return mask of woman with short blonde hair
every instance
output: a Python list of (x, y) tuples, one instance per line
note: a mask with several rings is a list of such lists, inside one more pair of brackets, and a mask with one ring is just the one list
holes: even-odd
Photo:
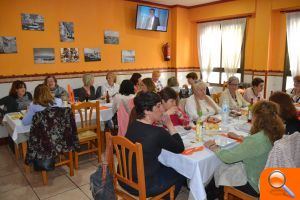
[[(116, 83), (117, 78), (115, 74), (116, 73), (110, 72), (108, 72), (106, 76), (106, 78), (107, 82), (103, 85), (101, 87), (101, 96), (104, 97), (108, 94), (110, 97), (114, 97), (115, 95), (119, 93), (120, 85)], [(97, 88), (97, 92), (99, 89), (100, 88)]]
[(185, 110), (186, 112), (192, 120), (196, 120), (202, 115), (206, 116), (218, 114), (221, 110), (219, 106), (207, 95), (206, 96), (206, 91), (207, 85), (203, 82), (198, 82), (192, 85), (193, 95), (190, 96), (186, 101)]
[(84, 86), (80, 88), (76, 89), (75, 96), (76, 97), (78, 97), (78, 100), (82, 102), (83, 101), (94, 100), (96, 99), (95, 90), (94, 85), (93, 87), (94, 81), (94, 76), (91, 74), (84, 74), (82, 78), (83, 84)]

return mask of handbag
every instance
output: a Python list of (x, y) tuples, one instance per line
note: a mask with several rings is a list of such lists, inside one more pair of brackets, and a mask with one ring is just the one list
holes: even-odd
[(50, 171), (55, 169), (55, 159), (51, 158), (49, 159), (44, 159), (46, 160), (38, 159), (34, 159), (33, 162), (34, 170), (37, 171)]

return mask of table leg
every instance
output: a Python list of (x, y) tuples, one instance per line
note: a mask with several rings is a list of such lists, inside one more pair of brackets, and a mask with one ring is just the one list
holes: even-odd
[(21, 144), (22, 148), (22, 152), (24, 163), (25, 169), (25, 173), (30, 173), (30, 167), (26, 164), (25, 163), (26, 156), (27, 150), (27, 142), (22, 142)]
[(14, 143), (15, 156), (16, 160), (18, 160), (20, 156), (19, 153), (19, 151), (18, 144)]

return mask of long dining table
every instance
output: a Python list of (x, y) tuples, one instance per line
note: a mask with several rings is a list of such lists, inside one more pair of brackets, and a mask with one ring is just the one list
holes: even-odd
[(159, 157), (159, 161), (166, 166), (171, 167), (184, 176), (189, 180), (189, 186), (190, 190), (189, 199), (203, 200), (206, 199), (205, 184), (207, 184), (213, 176), (215, 171), (220, 165), (222, 163), (214, 153), (208, 149), (203, 146), (203, 142), (211, 139), (215, 139), (217, 143), (221, 144), (221, 148), (231, 148), (239, 143), (239, 142), (226, 137), (226, 133), (233, 132), (239, 135), (246, 136), (248, 135), (250, 128), (250, 124), (243, 120), (230, 118), (229, 123), (221, 125), (219, 130), (206, 130), (203, 136), (203, 141), (196, 141), (195, 134), (195, 130), (192, 129), (188, 131), (183, 129), (183, 127), (176, 127), (183, 140), (185, 146), (185, 150), (191, 150), (190, 153), (184, 154), (176, 154), (169, 151), (163, 149)]

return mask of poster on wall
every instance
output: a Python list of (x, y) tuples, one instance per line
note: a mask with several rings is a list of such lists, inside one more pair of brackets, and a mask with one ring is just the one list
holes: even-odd
[(61, 48), (61, 62), (66, 63), (78, 62), (79, 60), (79, 53), (78, 48)]
[(31, 30), (44, 31), (44, 17), (40, 15), (36, 14), (26, 14), (22, 13), (21, 15), (22, 27), (23, 30)]
[(74, 41), (74, 23), (72, 22), (61, 22), (59, 23), (60, 37), (60, 41), (63, 42), (70, 42)]
[(0, 54), (4, 54), (17, 53), (16, 41), (16, 37), (2, 36), (0, 36)]
[(84, 58), (85, 62), (101, 61), (101, 59), (100, 48), (84, 48)]
[(107, 30), (105, 31), (104, 32), (104, 44), (119, 44), (119, 32)]
[(131, 63), (135, 62), (135, 51), (133, 50), (122, 50), (122, 62), (125, 63)]
[(35, 48), (33, 49), (34, 53), (34, 63), (37, 64), (50, 64), (54, 63), (55, 59), (55, 57), (54, 48)]

